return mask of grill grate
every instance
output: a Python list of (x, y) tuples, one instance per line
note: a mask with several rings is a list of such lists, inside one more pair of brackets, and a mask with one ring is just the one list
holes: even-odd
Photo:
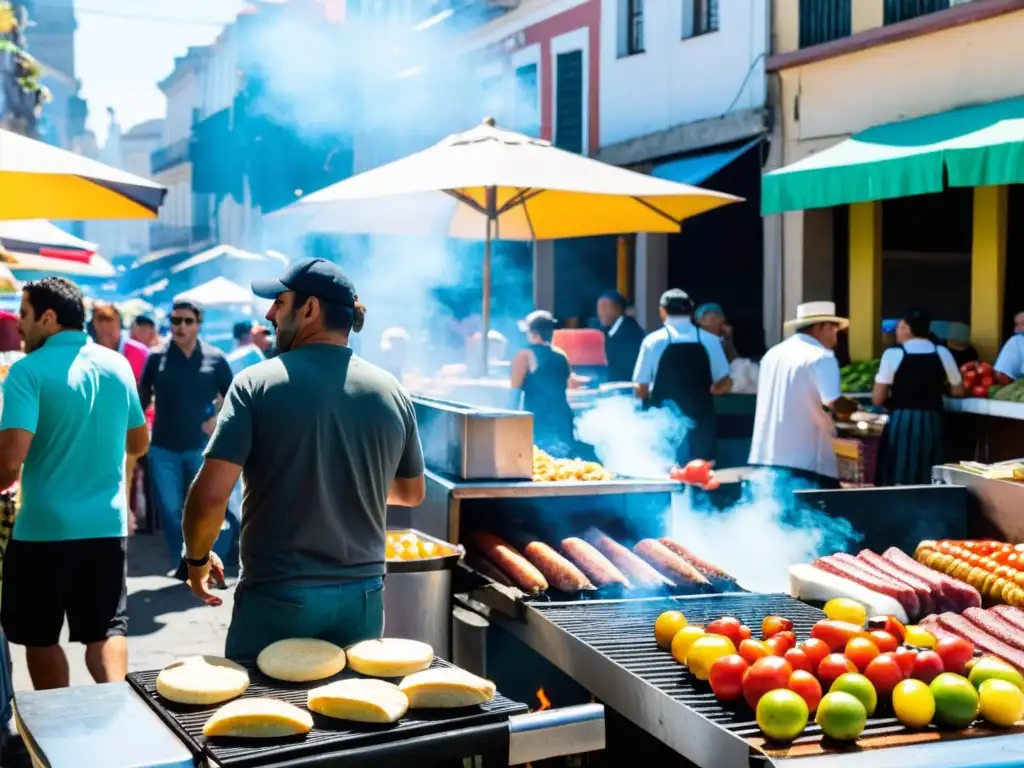
[[(760, 740), (761, 734), (751, 711), (743, 702), (732, 704), (717, 701), (708, 684), (698, 681), (676, 662), (669, 652), (658, 647), (653, 636), (654, 621), (663, 611), (673, 609), (683, 611), (689, 623), (703, 625), (725, 616), (733, 616), (751, 627), (758, 637), (763, 617), (778, 614), (792, 620), (798, 641), (807, 639), (814, 624), (825, 617), (823, 612), (785, 595), (738, 594), (615, 603), (549, 604), (535, 602), (530, 606), (554, 624), (674, 699), (742, 738)], [(882, 736), (905, 731), (896, 719), (875, 717), (869, 720), (863, 736)], [(822, 733), (812, 720), (796, 744), (803, 744), (820, 740)]]
[[(338, 753), (347, 750), (401, 743), (406, 747), (412, 742), (425, 737), (504, 723), (510, 716), (527, 712), (528, 707), (498, 694), (489, 704), (455, 710), (412, 710), (395, 725), (362, 724), (331, 719), (313, 713), (314, 729), (304, 737), (254, 745), (251, 741), (220, 739), (208, 740), (202, 734), (203, 726), (219, 706), (200, 707), (179, 705), (164, 700), (154, 691), (158, 671), (129, 673), (128, 682), (144, 699), (194, 754), (207, 756), (225, 768), (243, 768), (272, 765), (280, 762)], [(273, 680), (261, 674), (254, 664), (247, 664), (251, 684), (241, 698), (268, 697), (288, 702), (305, 710), (307, 690), (341, 679), (360, 676), (348, 669), (329, 679), (303, 684), (291, 684)], [(421, 761), (428, 762), (428, 755), (438, 748), (437, 742), (426, 738)], [(507, 728), (504, 732), (505, 743), (488, 745), (488, 749), (500, 750), (507, 747)], [(414, 764), (420, 764), (415, 755), (403, 749), (403, 763), (412, 758)], [(452, 665), (436, 658), (432, 667), (447, 667)]]

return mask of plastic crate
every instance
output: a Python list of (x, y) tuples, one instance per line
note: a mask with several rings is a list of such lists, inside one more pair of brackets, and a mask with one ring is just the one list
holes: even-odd
[(870, 486), (874, 484), (875, 474), (880, 436), (866, 436), (857, 438), (833, 438), (833, 446), (837, 461), (838, 474), (840, 482), (847, 484), (863, 486)]

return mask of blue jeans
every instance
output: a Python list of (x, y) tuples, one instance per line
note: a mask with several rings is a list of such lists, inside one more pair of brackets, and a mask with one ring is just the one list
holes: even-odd
[(296, 637), (319, 638), (344, 648), (363, 640), (381, 638), (384, 629), (383, 578), (375, 577), (364, 580), (317, 586), (282, 583), (257, 584), (252, 586), (240, 585), (236, 591), (233, 613), (226, 640), (225, 656), (232, 659), (252, 660), (268, 645), (279, 640)]
[[(182, 528), (183, 507), (189, 487), (202, 466), (203, 458), (201, 450), (178, 452), (151, 445), (148, 455), (148, 466), (153, 489), (153, 495), (168, 553), (171, 568), (177, 568), (183, 555), (184, 543)], [(237, 515), (230, 508), (226, 515), (225, 526), (215, 548), (222, 559), (226, 557), (238, 528)]]

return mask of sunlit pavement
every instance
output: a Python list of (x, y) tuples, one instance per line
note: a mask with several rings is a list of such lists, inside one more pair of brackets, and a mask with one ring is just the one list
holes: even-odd
[[(224, 598), (223, 606), (213, 608), (202, 605), (183, 582), (167, 576), (166, 555), (160, 534), (137, 534), (129, 540), (128, 610), (129, 618), (129, 671), (160, 668), (179, 656), (199, 654), (222, 655), (232, 606), (233, 588), (216, 592)], [(65, 625), (62, 642), (69, 660), (71, 685), (83, 685), (92, 683), (84, 662), (84, 645), (67, 643), (67, 629)], [(15, 691), (31, 690), (23, 647), (11, 645)]]

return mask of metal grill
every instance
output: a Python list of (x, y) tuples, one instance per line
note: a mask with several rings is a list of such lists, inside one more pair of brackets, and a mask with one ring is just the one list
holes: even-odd
[[(758, 634), (764, 616), (779, 615), (792, 619), (798, 640), (807, 639), (813, 625), (825, 617), (821, 611), (785, 595), (745, 594), (654, 600), (577, 604), (532, 603), (531, 608), (541, 613), (546, 619), (630, 672), (714, 723), (745, 739), (760, 740), (760, 731), (749, 708), (742, 701), (734, 704), (718, 702), (707, 683), (698, 681), (665, 650), (658, 647), (653, 636), (654, 621), (664, 610), (682, 610), (689, 623), (704, 625), (724, 616), (733, 616), (748, 625)], [(902, 731), (903, 727), (893, 718), (875, 718), (868, 721), (864, 736), (889, 734)], [(822, 733), (812, 721), (796, 745), (821, 740)], [(614, 708), (614, 702), (605, 703)]]
[[(510, 716), (527, 712), (528, 707), (498, 694), (486, 705), (450, 710), (412, 710), (397, 723), (390, 725), (362, 724), (328, 718), (313, 713), (314, 729), (304, 737), (276, 740), (266, 745), (243, 740), (207, 739), (202, 735), (203, 727), (218, 706), (201, 707), (178, 705), (161, 698), (154, 689), (158, 671), (129, 673), (127, 681), (196, 756), (206, 756), (225, 768), (244, 768), (273, 765), (328, 755), (339, 755), (335, 765), (348, 765), (340, 753), (344, 751), (360, 751), (360, 765), (366, 760), (366, 748), (380, 747), (382, 757), (385, 750), (401, 747), (401, 762), (408, 764), (427, 764), (444, 747), (443, 740), (447, 733), (474, 748), (464, 756), (504, 750), (508, 743), (507, 721)], [(251, 683), (242, 698), (267, 697), (285, 701), (306, 710), (307, 691), (336, 680), (360, 676), (349, 669), (330, 679), (304, 684), (291, 684), (273, 680), (261, 674), (254, 664), (247, 664)], [(433, 667), (452, 666), (440, 660), (434, 660)], [(422, 750), (409, 749), (416, 742), (422, 743)], [(378, 766), (383, 764), (379, 758), (372, 762)]]

